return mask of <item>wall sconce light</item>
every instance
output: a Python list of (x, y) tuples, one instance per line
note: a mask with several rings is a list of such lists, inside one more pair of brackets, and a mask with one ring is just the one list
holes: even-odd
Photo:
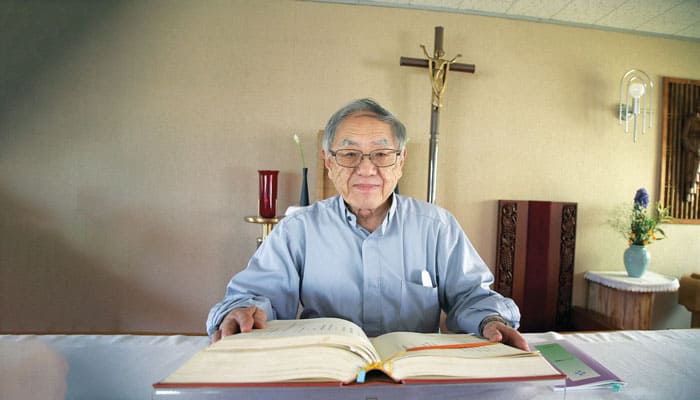
[(646, 128), (647, 112), (649, 115), (649, 129), (652, 125), (652, 104), (651, 100), (653, 89), (653, 80), (643, 71), (635, 69), (631, 69), (624, 74), (620, 82), (619, 101), (619, 125), (625, 120), (625, 132), (629, 132), (629, 120), (633, 118), (634, 122), (633, 131), (634, 142), (637, 142), (637, 120), (639, 115), (642, 114), (642, 133), (646, 133)]

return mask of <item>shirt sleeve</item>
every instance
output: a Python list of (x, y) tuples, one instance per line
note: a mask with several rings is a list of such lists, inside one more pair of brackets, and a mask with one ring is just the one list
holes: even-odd
[(441, 294), (443, 306), (447, 314), (446, 325), (449, 330), (459, 332), (479, 333), (479, 325), (484, 318), (493, 315), (499, 315), (515, 328), (519, 327), (520, 315), (519, 309), (512, 299), (504, 297), (490, 288), (494, 281), (493, 275), (477, 252), (456, 220), (452, 216), (438, 237), (438, 268), (442, 278), (443, 288)]
[[(293, 226), (291, 230), (283, 219), (275, 228), (258, 249), (249, 262), (246, 268), (235, 275), (227, 285), (225, 297), (210, 310), (206, 324), (208, 335), (213, 335), (216, 331), (224, 318), (232, 309), (245, 307), (255, 306), (265, 311), (268, 320), (279, 319), (292, 319), (296, 317), (299, 301), (300, 265), (303, 265), (303, 235), (294, 234)], [(288, 239), (295, 236), (294, 241)]]

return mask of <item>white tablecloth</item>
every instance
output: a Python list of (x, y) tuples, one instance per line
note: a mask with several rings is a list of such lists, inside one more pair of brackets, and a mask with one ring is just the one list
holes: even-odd
[[(83, 400), (150, 400), (153, 392), (151, 385), (168, 375), (193, 354), (207, 345), (208, 338), (201, 336), (95, 335), (0, 335), (0, 399), (5, 400), (52, 399)], [(569, 334), (547, 333), (524, 335), (530, 343), (565, 338), (610, 369), (628, 383), (620, 392), (601, 390), (566, 393), (566, 399), (700, 399), (700, 329), (682, 330), (632, 331)], [(518, 391), (519, 398), (510, 395), (493, 398), (563, 399), (563, 394), (543, 387), (536, 390)]]
[[(0, 335), (0, 400), (60, 399), (73, 400), (144, 400), (151, 399), (152, 384), (174, 370), (196, 352), (208, 345), (208, 337), (199, 336), (102, 335)], [(56, 394), (49, 397), (51, 390)]]
[(637, 278), (631, 277), (624, 271), (587, 271), (583, 277), (588, 280), (605, 286), (621, 290), (635, 292), (676, 292), (679, 288), (679, 280), (674, 277), (669, 277), (649, 271), (645, 272), (642, 276)]

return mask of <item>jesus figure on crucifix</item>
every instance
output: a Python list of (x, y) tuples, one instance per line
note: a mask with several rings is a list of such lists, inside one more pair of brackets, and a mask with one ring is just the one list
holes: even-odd
[(432, 99), (432, 105), (435, 107), (442, 107), (442, 97), (446, 87), (448, 74), (451, 64), (453, 64), (457, 58), (461, 57), (460, 53), (450, 60), (443, 59), (445, 52), (441, 49), (436, 49), (436, 52), (433, 57), (430, 56), (425, 46), (421, 44), (421, 47), (428, 61), (428, 66), (430, 74), (433, 94)]

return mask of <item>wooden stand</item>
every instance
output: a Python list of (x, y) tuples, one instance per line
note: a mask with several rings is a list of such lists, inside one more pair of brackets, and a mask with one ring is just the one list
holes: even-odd
[(324, 131), (320, 130), (317, 135), (317, 142), (318, 154), (316, 172), (316, 200), (322, 200), (338, 194), (326, 171), (324, 158), (322, 152), (322, 144)]
[(282, 216), (278, 216), (271, 218), (267, 218), (259, 216), (246, 216), (245, 219), (246, 222), (260, 224), (262, 227), (262, 236), (257, 238), (257, 247), (266, 239), (268, 235), (276, 224), (284, 217)]
[(636, 329), (647, 330), (652, 328), (652, 313), (655, 294), (659, 292), (673, 292), (678, 290), (679, 284), (677, 279), (667, 277), (647, 271), (641, 278), (629, 278), (625, 272), (621, 271), (608, 272), (588, 271), (585, 275), (588, 285), (586, 305), (588, 317), (598, 321), (607, 329)]

